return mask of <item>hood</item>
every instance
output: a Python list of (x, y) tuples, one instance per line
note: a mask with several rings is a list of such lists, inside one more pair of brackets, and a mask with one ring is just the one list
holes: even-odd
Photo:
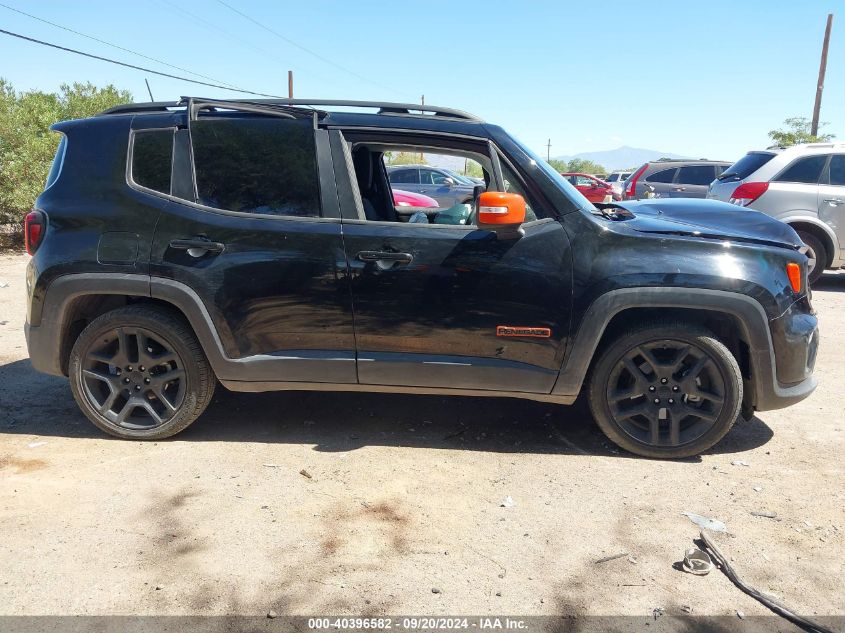
[(798, 250), (802, 247), (802, 241), (790, 226), (763, 213), (719, 201), (703, 199), (659, 199), (615, 202), (606, 209), (620, 208), (630, 213), (617, 214), (615, 219), (622, 221), (636, 231), (655, 234), (685, 235), (703, 238), (753, 243), (782, 247)]

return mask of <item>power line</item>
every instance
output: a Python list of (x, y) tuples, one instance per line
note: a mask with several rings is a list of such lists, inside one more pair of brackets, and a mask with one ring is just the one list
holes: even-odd
[(17, 13), (38, 21), (91, 40), (140, 57), (189, 74), (216, 82), (234, 87), (233, 85), (218, 79), (198, 73), (182, 67), (174, 65), (164, 61), (115, 44), (70, 28), (39, 17), (0, 2), (0, 6)]
[(90, 58), (157, 75), (190, 83), (219, 89), (262, 97), (275, 98), (285, 98), (278, 95), (268, 94), (206, 82), (196, 80), (175, 75), (115, 60), (70, 48), (47, 42), (2, 29), (0, 29), (0, 33), (45, 46)]
[(395, 89), (385, 86), (341, 65), (298, 43), (285, 36), (229, 4), (223, 0), (216, 0), (218, 3), (264, 30), (293, 46), (307, 53), (325, 63), (378, 87), (389, 90), (393, 92), (397, 92)]

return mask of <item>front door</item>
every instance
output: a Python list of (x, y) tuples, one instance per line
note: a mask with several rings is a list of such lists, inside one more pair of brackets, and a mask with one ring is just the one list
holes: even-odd
[[(174, 194), (158, 223), (151, 260), (151, 276), (180, 283), (196, 294), (212, 320), (228, 359), (237, 363), (232, 379), (258, 381), (356, 383), (353, 324), (340, 221), (332, 176), (317, 168), (323, 140), (330, 173), (331, 168), (326, 131), (315, 131), (311, 120), (228, 114), (201, 115), (186, 129), (178, 130), (174, 165)], [(320, 175), (329, 189), (321, 192)]]
[[(362, 213), (357, 186), (351, 196), (341, 196), (345, 247), (350, 268), (360, 384), (549, 393), (558, 374), (568, 332), (571, 292), (571, 261), (569, 240), (559, 221), (526, 191), (530, 215), (521, 238), (499, 239), (494, 232), (471, 226), (432, 223), (410, 223), (399, 221), (367, 221)], [(485, 142), (466, 144), (463, 155), (477, 149), (477, 161), (483, 165), (492, 187), (523, 193), (525, 181), (507, 166), (498, 169)], [(338, 189), (342, 189), (340, 171), (351, 163), (342, 153), (367, 142), (358, 134), (352, 144), (332, 143)], [(437, 140), (425, 139), (428, 147), (437, 146)]]

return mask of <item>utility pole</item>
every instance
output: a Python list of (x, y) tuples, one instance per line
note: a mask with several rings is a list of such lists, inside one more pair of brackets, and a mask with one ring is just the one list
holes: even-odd
[[(420, 164), (424, 164), (425, 161), (423, 152), (420, 152)], [(424, 94), (422, 95), (421, 96), (421, 106), (425, 107), (425, 98)]]
[(289, 100), (294, 98), (293, 93), (293, 71), (289, 69), (288, 74), (288, 96)]
[(551, 141), (549, 137), (547, 144), (547, 162), (550, 162), (550, 153)]
[(816, 94), (813, 114), (811, 128), (811, 134), (815, 137), (818, 133), (820, 110), (827, 60), (829, 43), (833, 18), (833, 14), (828, 14), (823, 44)]
[(150, 101), (153, 102), (155, 101), (152, 94), (151, 90), (150, 85), (146, 77), (145, 78), (145, 83), (150, 97)]

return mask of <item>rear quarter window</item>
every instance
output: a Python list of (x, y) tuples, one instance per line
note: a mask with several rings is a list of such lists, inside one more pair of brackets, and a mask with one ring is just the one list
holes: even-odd
[(677, 182), (681, 184), (696, 185), (709, 185), (716, 177), (715, 166), (711, 165), (691, 165), (682, 167), (680, 169)]
[(826, 163), (828, 155), (815, 155), (800, 158), (795, 161), (779, 174), (773, 181), (778, 182), (784, 182), (810, 184), (817, 184), (820, 179), (822, 171)]
[(174, 129), (135, 131), (132, 146), (132, 179), (135, 184), (160, 193), (171, 194), (171, 181)]
[(837, 186), (845, 186), (845, 154), (838, 154), (831, 157), (829, 172), (829, 184)]

